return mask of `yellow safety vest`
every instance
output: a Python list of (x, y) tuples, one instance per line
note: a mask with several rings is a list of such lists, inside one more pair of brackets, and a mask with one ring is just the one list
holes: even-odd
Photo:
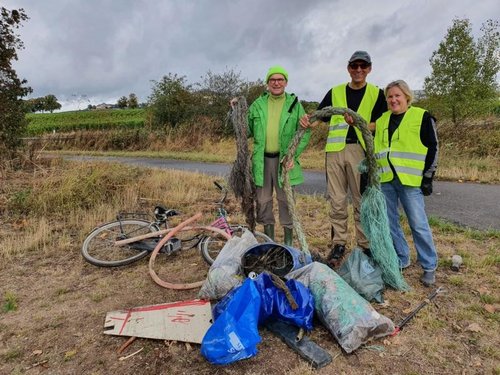
[(420, 132), (423, 116), (426, 110), (416, 107), (410, 107), (405, 114), (399, 126), (392, 135), (390, 145), (388, 137), (389, 131), (389, 123), (391, 112), (387, 111), (377, 120), (374, 141), (375, 154), (379, 168), (380, 183), (392, 181), (394, 174), (389, 164), (389, 160), (394, 168), (401, 183), (406, 186), (419, 187), (421, 184), (426, 157), (428, 148), (422, 144), (420, 137)]
[[(349, 126), (345, 121), (343, 115), (333, 115), (331, 118), (325, 152), (335, 152), (343, 150), (346, 144), (346, 138)], [(358, 109), (357, 113), (364, 118), (367, 123), (369, 123), (371, 118), (371, 113), (377, 100), (379, 93), (379, 88), (371, 84), (367, 83), (366, 90)], [(343, 84), (332, 88), (332, 106), (347, 108), (346, 88), (347, 84)], [(361, 132), (355, 127), (356, 133), (362, 147), (365, 149), (365, 143)]]

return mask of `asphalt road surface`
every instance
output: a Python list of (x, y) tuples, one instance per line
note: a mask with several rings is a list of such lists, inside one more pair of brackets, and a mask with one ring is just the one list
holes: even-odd
[[(435, 181), (433, 195), (425, 197), (426, 213), (466, 227), (483, 230), (491, 229), (500, 230), (500, 185), (492, 185)], [(148, 158), (124, 157), (65, 156), (64, 159), (118, 162), (130, 165), (141, 166), (152, 168), (184, 170), (222, 177), (228, 175), (232, 166), (228, 164), (195, 162), (191, 161)], [(324, 195), (326, 191), (326, 183), (324, 172), (310, 171), (304, 171), (305, 182), (297, 187), (298, 193)]]

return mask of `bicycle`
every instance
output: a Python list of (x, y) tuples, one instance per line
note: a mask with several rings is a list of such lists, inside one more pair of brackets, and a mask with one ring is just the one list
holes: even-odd
[[(232, 237), (235, 235), (241, 236), (244, 230), (249, 230), (248, 226), (241, 224), (229, 224), (227, 220), (227, 212), (224, 206), (224, 204), (227, 198), (228, 190), (224, 187), (220, 185), (217, 181), (213, 181), (214, 185), (223, 193), (223, 197), (217, 202), (217, 219), (210, 224), (211, 227), (215, 227), (225, 231), (229, 235)], [(203, 237), (198, 245), (202, 256), (207, 263), (211, 265), (215, 260), (225, 244), (227, 240), (219, 233), (214, 232), (212, 235)], [(256, 239), (259, 243), (268, 242), (274, 242), (265, 234), (255, 230), (253, 233)]]
[[(178, 211), (158, 205), (154, 209), (152, 222), (143, 218), (147, 215), (143, 213), (133, 213), (119, 212), (115, 221), (106, 223), (92, 230), (85, 239), (81, 251), (84, 259), (95, 266), (106, 267), (114, 267), (127, 265), (137, 261), (151, 254), (163, 236), (173, 229), (169, 227), (169, 219), (179, 214)], [(224, 206), (227, 196), (227, 189), (223, 188), (218, 182), (213, 182), (223, 193), (223, 197), (217, 202), (217, 219), (207, 226), (186, 227), (174, 237), (170, 238), (161, 248), (158, 252), (167, 256), (197, 247), (206, 263), (211, 265), (222, 248), (229, 238), (236, 234), (241, 234), (245, 227), (244, 225), (232, 225), (227, 222), (227, 213)], [(271, 241), (265, 234), (258, 232), (254, 233), (259, 242), (267, 242)], [(117, 241), (122, 241), (118, 247)]]
[[(143, 213), (132, 213), (122, 212), (118, 213), (115, 221), (106, 223), (93, 229), (85, 239), (81, 251), (84, 259), (95, 266), (106, 267), (114, 267), (128, 265), (143, 258), (152, 252), (164, 234), (161, 229), (169, 230), (169, 219), (179, 214), (178, 211), (158, 205), (153, 210), (153, 221), (143, 219), (147, 215)], [(177, 237), (171, 238), (162, 248), (160, 252), (167, 255), (183, 250), (187, 250), (197, 246), (203, 237), (199, 236), (181, 239)], [(138, 239), (127, 244), (116, 246), (115, 242), (127, 239)], [(138, 238), (151, 233), (155, 233), (154, 237)]]

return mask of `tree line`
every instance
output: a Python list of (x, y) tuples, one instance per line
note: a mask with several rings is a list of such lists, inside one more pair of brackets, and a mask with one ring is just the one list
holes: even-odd
[(28, 99), (24, 101), (24, 108), (25, 112), (29, 112), (33, 113), (38, 112), (48, 112), (52, 113), (55, 110), (61, 109), (61, 105), (58, 101), (57, 96), (50, 94), (43, 97), (34, 98)]
[[(468, 19), (454, 19), (444, 38), (429, 60), (432, 72), (424, 81), (424, 97), (417, 103), (429, 110), (439, 119), (448, 118), (457, 126), (469, 119), (494, 113), (500, 115), (499, 92), (497, 78), (500, 68), (500, 28), (498, 20), (489, 19), (481, 27), (482, 34), (476, 41), (472, 34), (472, 25)], [(151, 128), (159, 130), (175, 128), (181, 124), (203, 119), (213, 127), (214, 134), (229, 135), (233, 128), (227, 124), (228, 101), (235, 96), (245, 96), (249, 104), (265, 90), (266, 84), (261, 80), (251, 82), (241, 78), (241, 73), (228, 69), (222, 73), (215, 73), (209, 70), (199, 83), (188, 84), (187, 77), (171, 73), (166, 74), (158, 81), (152, 81), (151, 93), (146, 103), (148, 117), (147, 121)], [(25, 79), (19, 79), (11, 63), (17, 59), (17, 51), (23, 48), (23, 43), (15, 31), (29, 19), (23, 9), (11, 10), (1, 7), (0, 20), (0, 149), (2, 153), (15, 151), (26, 128), (25, 111), (52, 111), (58, 109), (60, 105), (54, 95), (24, 101), (21, 99), (32, 92)], [(134, 93), (127, 96), (121, 96), (116, 105), (120, 108), (135, 108), (140, 106)], [(314, 110), (317, 104), (313, 102), (303, 102), (307, 111)]]

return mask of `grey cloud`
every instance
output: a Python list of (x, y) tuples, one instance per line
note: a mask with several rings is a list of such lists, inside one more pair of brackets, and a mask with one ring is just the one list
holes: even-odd
[(347, 80), (346, 59), (356, 49), (367, 49), (374, 59), (374, 70), (370, 76), (375, 83), (384, 84), (392, 77), (408, 78), (412, 87), (421, 85), (425, 75), (429, 73), (428, 60), (457, 14), (470, 16), (475, 28), (493, 14), (500, 14), (500, 6), (497, 0), (487, 0), (471, 4), (467, 0), (422, 2), (417, 0), (402, 0), (396, 3), (386, 0), (362, 4), (346, 0), (330, 1), (276, 0), (171, 0), (167, 1), (129, 0), (6, 0), (7, 8), (23, 7), (31, 18), (20, 31), (26, 47), (16, 65), (19, 75), (28, 79), (36, 97), (52, 93), (59, 97), (71, 98), (72, 93), (86, 94), (94, 101), (110, 100), (134, 92), (145, 101), (151, 90), (151, 80), (158, 80), (169, 72), (187, 76), (189, 82), (197, 82), (207, 71), (220, 72), (234, 67), (250, 80), (261, 78), (269, 66), (278, 63), (286, 67), (292, 78), (289, 88), (305, 99), (318, 101), (333, 84)]

